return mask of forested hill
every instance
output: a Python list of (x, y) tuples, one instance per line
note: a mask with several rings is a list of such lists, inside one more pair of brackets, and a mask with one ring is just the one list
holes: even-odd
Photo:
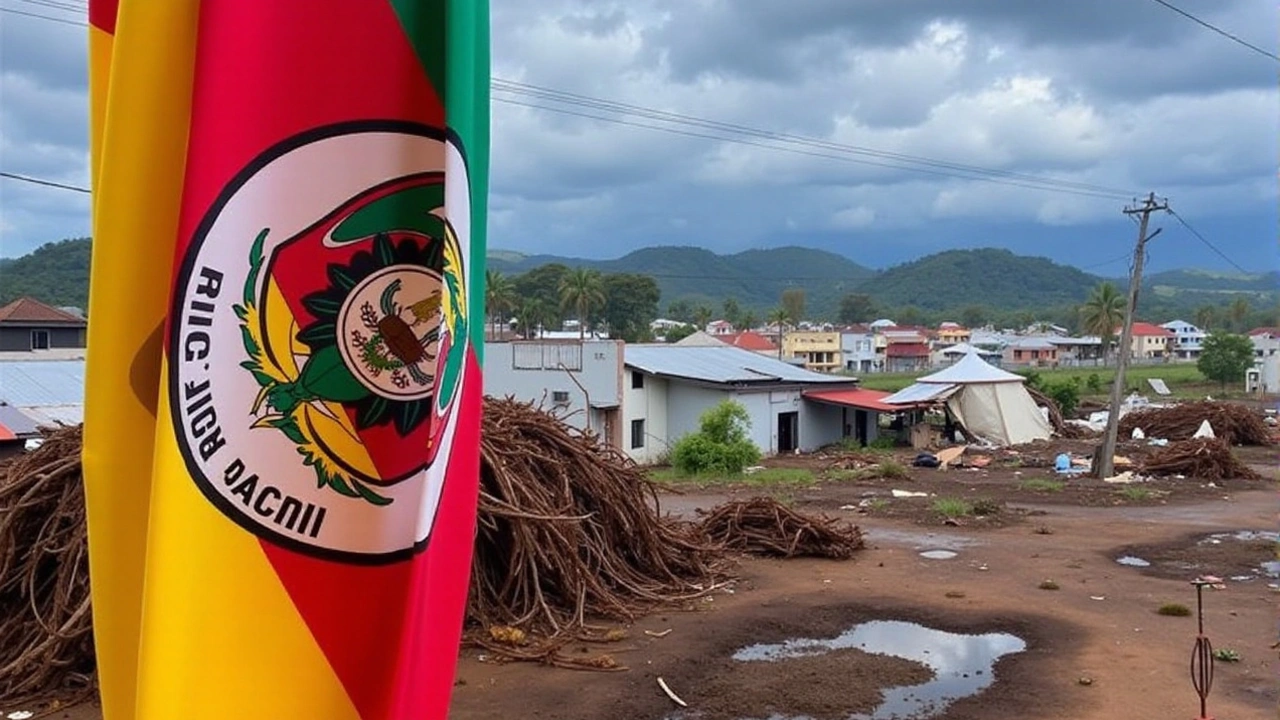
[(940, 252), (887, 270), (861, 284), (858, 291), (872, 296), (882, 306), (893, 307), (915, 306), (927, 310), (946, 310), (959, 307), (978, 306), (1002, 310), (1028, 310), (1077, 304), (1083, 301), (1101, 279), (1077, 268), (1057, 264), (1045, 258), (1019, 256), (1007, 250), (979, 249)]
[(782, 291), (790, 287), (805, 287), (811, 307), (834, 307), (840, 296), (873, 275), (873, 271), (837, 254), (804, 247), (788, 247), (754, 250), (728, 255), (721, 255), (696, 247), (661, 246), (641, 249), (616, 259), (599, 261), (543, 255), (527, 256), (497, 250), (489, 257), (489, 268), (512, 274), (550, 263), (597, 268), (603, 272), (644, 274), (655, 277), (665, 302), (678, 299), (719, 308), (724, 298), (734, 298), (744, 307), (762, 309), (776, 306)]
[[(773, 248), (721, 255), (697, 247), (648, 247), (611, 260), (590, 260), (492, 250), (489, 268), (513, 275), (550, 263), (592, 267), (607, 273), (633, 273), (653, 276), (660, 287), (662, 308), (677, 300), (718, 310), (727, 297), (760, 314), (777, 306), (783, 289), (804, 288), (810, 317), (836, 319), (841, 298), (851, 294), (866, 295), (877, 310), (889, 314), (912, 306), (931, 315), (954, 315), (957, 320), (962, 309), (983, 308), (989, 313), (1055, 311), (1079, 304), (1102, 278), (1043, 258), (1020, 256), (1002, 249), (946, 250), (877, 273), (835, 253), (800, 247)], [(1274, 310), (1280, 300), (1280, 272), (1234, 275), (1196, 270), (1177, 270), (1155, 274), (1145, 281), (1141, 312), (1150, 319), (1194, 318), (1195, 311), (1207, 305), (1223, 307), (1243, 298), (1252, 310)], [(24, 294), (54, 305), (87, 306), (90, 240), (81, 238), (50, 243), (21, 258), (0, 259), (0, 305)]]

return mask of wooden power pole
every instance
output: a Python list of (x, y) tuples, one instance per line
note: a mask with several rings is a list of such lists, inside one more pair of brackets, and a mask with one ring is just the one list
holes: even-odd
[(1126, 373), (1131, 354), (1132, 328), (1138, 300), (1147, 243), (1159, 233), (1159, 229), (1147, 236), (1149, 217), (1154, 212), (1168, 209), (1168, 203), (1156, 203), (1154, 193), (1150, 193), (1140, 204), (1124, 208), (1123, 212), (1128, 215), (1140, 215), (1139, 229), (1131, 272), (1127, 306), (1121, 333), (1116, 372), (1111, 391), (1108, 417), (1102, 445), (1095, 456), (1092, 469), (1095, 477), (1102, 478), (1112, 477), (1114, 471), (1114, 458), (1118, 437), (1119, 416), (1126, 386)]

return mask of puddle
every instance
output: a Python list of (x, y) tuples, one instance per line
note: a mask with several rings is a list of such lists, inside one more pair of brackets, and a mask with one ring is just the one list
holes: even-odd
[(1263, 575), (1267, 576), (1269, 578), (1280, 578), (1280, 561), (1269, 561), (1261, 564), (1260, 568)]
[(1261, 540), (1280, 543), (1280, 532), (1272, 531), (1240, 530), (1233, 532), (1211, 534), (1199, 542), (1202, 544), (1219, 544), (1227, 540), (1231, 540), (1243, 542), (1249, 542)]
[(1115, 559), (1118, 564), (1130, 567), (1150, 567), (1150, 562), (1141, 558), (1133, 556), (1123, 556)]
[[(745, 662), (774, 661), (797, 657), (819, 655), (834, 650), (856, 648), (869, 653), (888, 655), (922, 663), (935, 672), (934, 678), (923, 684), (885, 689), (883, 702), (870, 714), (851, 714), (848, 720), (921, 720), (942, 714), (953, 701), (978, 694), (994, 682), (994, 665), (1003, 656), (1024, 651), (1027, 645), (1021, 638), (1007, 633), (991, 633), (980, 635), (956, 634), (902, 621), (872, 621), (857, 625), (836, 637), (828, 639), (795, 639), (775, 644), (760, 644), (746, 647), (734, 654), (733, 659)], [(775, 715), (768, 720), (801, 720)]]
[(943, 560), (955, 558), (958, 554), (954, 551), (942, 549), (922, 551), (918, 554), (923, 558), (937, 560)]

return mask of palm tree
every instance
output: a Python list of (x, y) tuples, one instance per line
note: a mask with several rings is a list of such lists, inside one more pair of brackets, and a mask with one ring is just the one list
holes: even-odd
[(1199, 329), (1204, 332), (1211, 332), (1216, 323), (1217, 314), (1215, 306), (1210, 305), (1204, 305), (1197, 310), (1195, 314), (1195, 322)]
[(603, 280), (599, 272), (592, 269), (579, 267), (571, 270), (562, 278), (558, 288), (563, 309), (575, 308), (579, 321), (580, 341), (585, 338), (585, 330), (590, 312), (604, 305), (605, 300)]
[(782, 359), (783, 347), (784, 330), (790, 318), (791, 314), (785, 307), (777, 307), (770, 311), (766, 319), (769, 324), (776, 325), (778, 332), (778, 357)]
[(1237, 297), (1231, 304), (1228, 311), (1231, 319), (1233, 331), (1242, 332), (1245, 330), (1245, 321), (1251, 309), (1250, 305), (1247, 299), (1243, 297)]
[(526, 298), (517, 309), (517, 316), (524, 338), (529, 339), (535, 329), (543, 323), (548, 314), (546, 305), (539, 298)]
[(500, 333), (499, 329), (506, 313), (511, 312), (516, 309), (516, 298), (514, 286), (510, 278), (495, 270), (486, 270), (485, 302), (486, 312), (493, 321), (494, 325), (494, 339), (500, 339)]
[(1081, 309), (1082, 326), (1085, 331), (1098, 336), (1102, 341), (1104, 364), (1110, 346), (1118, 329), (1123, 322), (1126, 309), (1126, 300), (1112, 282), (1102, 282), (1092, 291)]

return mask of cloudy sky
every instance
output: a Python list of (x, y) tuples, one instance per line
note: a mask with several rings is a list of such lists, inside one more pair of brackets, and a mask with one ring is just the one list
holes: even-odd
[[(720, 252), (793, 244), (833, 250), (877, 268), (943, 249), (990, 246), (1047, 256), (1111, 276), (1125, 273), (1134, 225), (1119, 211), (1134, 194), (1155, 191), (1233, 263), (1252, 270), (1277, 268), (1279, 64), (1150, 0), (577, 0), (492, 0), (495, 90), (490, 245), (527, 252), (611, 258), (648, 245), (698, 245)], [(0, 170), (76, 185), (87, 184), (85, 36), (81, 0), (0, 0), (0, 116)], [(85, 195), (0, 179), (0, 256), (20, 255), (47, 241), (89, 233)], [(1276, 54), (1276, 3), (1253, 0), (1170, 0), (1187, 12)], [(1150, 250), (1153, 268), (1232, 266), (1170, 217), (1161, 216), (1165, 232)]]

